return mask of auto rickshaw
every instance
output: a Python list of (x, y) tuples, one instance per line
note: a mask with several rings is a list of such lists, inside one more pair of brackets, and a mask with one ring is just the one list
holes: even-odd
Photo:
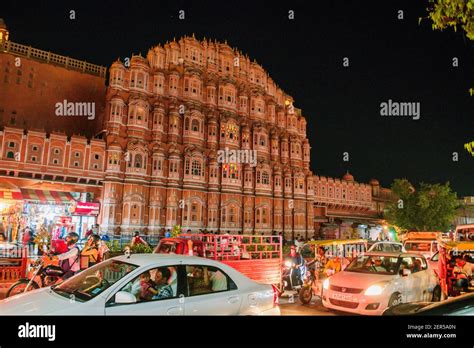
[(474, 224), (466, 224), (462, 225), (457, 225), (456, 228), (454, 235), (454, 241), (459, 241), (474, 242)]
[[(304, 284), (299, 292), (300, 301), (304, 304), (310, 303), (313, 295), (318, 296), (322, 293), (322, 283), (325, 278), (329, 277), (336, 272), (344, 270), (354, 258), (363, 253), (367, 250), (367, 240), (363, 239), (342, 239), (340, 240), (318, 240), (309, 242), (304, 245), (300, 252), (307, 262), (307, 267), (308, 271), (304, 280)], [(341, 267), (339, 270), (334, 270), (328, 267), (329, 263), (336, 257), (340, 257)]]
[(440, 284), (442, 291), (443, 299), (445, 299), (449, 296), (457, 296), (465, 292), (474, 292), (474, 281), (471, 276), (468, 280), (468, 286), (463, 289), (456, 288), (456, 283), (458, 276), (454, 271), (456, 264), (456, 258), (463, 258), (472, 264), (474, 261), (474, 241), (472, 242), (463, 241), (463, 242), (439, 239), (438, 271), (438, 275), (440, 279)]

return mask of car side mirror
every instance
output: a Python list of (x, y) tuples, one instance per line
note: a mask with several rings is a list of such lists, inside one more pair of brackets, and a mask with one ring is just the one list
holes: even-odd
[(411, 274), (411, 270), (407, 269), (403, 269), (401, 273), (401, 274), (403, 277), (407, 276)]
[(115, 303), (118, 304), (123, 304), (136, 303), (137, 301), (136, 296), (126, 291), (120, 291), (116, 293), (115, 298)]

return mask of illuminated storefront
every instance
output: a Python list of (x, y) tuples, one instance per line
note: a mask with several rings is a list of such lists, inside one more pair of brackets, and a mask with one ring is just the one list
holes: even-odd
[(42, 229), (46, 229), (50, 233), (53, 240), (63, 238), (70, 232), (76, 232), (82, 237), (89, 228), (97, 223), (97, 219), (100, 209), (100, 204), (95, 202), (84, 202), (92, 197), (86, 193), (81, 193), (32, 189), (22, 189), (17, 191), (7, 190), (0, 190), (0, 216), (1, 220), (0, 231), (8, 241), (21, 241), (22, 235), (22, 231), (26, 228), (31, 228), (35, 234)]

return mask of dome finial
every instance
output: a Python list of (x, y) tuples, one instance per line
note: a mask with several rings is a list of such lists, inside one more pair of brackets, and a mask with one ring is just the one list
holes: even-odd
[(347, 170), (345, 175), (344, 175), (342, 179), (346, 181), (354, 181), (354, 177), (350, 174), (348, 170)]

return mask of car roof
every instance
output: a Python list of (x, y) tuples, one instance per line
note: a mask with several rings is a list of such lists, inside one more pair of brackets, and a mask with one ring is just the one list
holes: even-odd
[(138, 254), (134, 254), (132, 253), (129, 257), (125, 255), (118, 256), (111, 259), (128, 263), (135, 264), (139, 266), (146, 266), (152, 264), (163, 262), (170, 263), (176, 263), (176, 264), (184, 262), (188, 263), (190, 262), (198, 264), (217, 264), (216, 261), (200, 257), (183, 255), (179, 254), (158, 254), (154, 253)]
[(445, 306), (458, 302), (468, 301), (474, 299), (474, 293), (467, 293), (455, 297), (449, 298), (443, 301), (437, 302), (427, 302), (427, 306), (424, 307), (420, 309), (419, 313), (422, 314), (423, 311)]
[(394, 257), (423, 257), (422, 255), (414, 253), (404, 252), (384, 252), (370, 251), (372, 252), (367, 252), (363, 255), (371, 256), (375, 256)]

